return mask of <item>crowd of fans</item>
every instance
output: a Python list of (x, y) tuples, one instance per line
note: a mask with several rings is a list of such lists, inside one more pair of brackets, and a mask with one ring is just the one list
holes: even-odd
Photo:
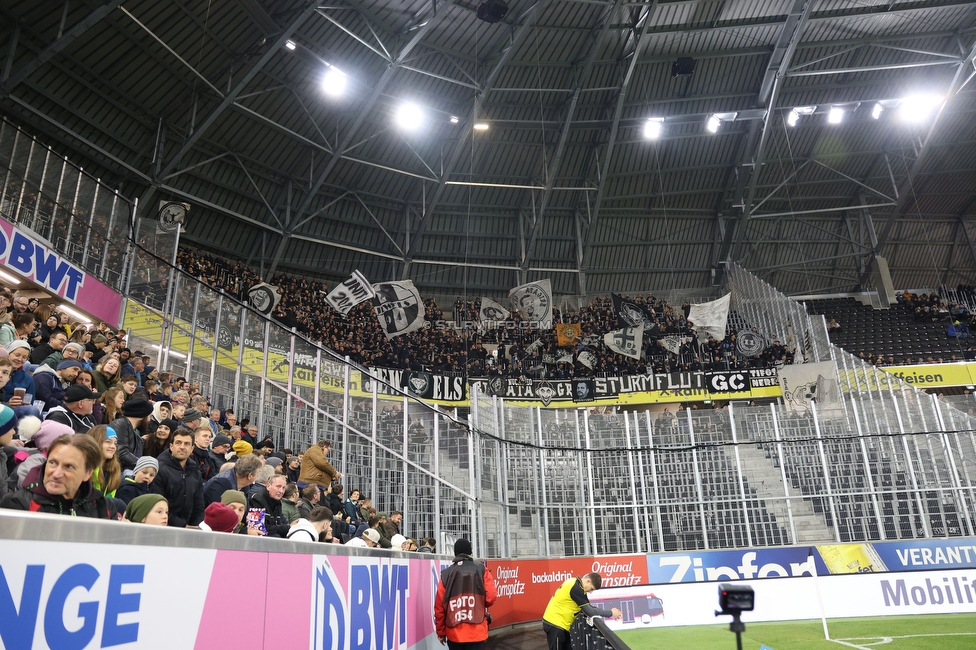
[[(792, 362), (795, 352), (776, 340), (759, 353), (745, 356), (736, 347), (736, 330), (730, 327), (724, 340), (699, 335), (687, 318), (691, 306), (687, 302), (677, 308), (651, 295), (623, 296), (641, 306), (651, 317), (654, 327), (646, 327), (640, 359), (613, 353), (603, 345), (603, 335), (621, 327), (610, 298), (598, 298), (582, 309), (554, 310), (554, 322), (579, 324), (581, 333), (574, 345), (559, 347), (556, 330), (526, 329), (522, 313), (513, 309), (508, 320), (488, 329), (480, 327), (480, 299), (465, 301), (458, 297), (449, 321), (431, 296), (424, 299), (428, 327), (390, 339), (386, 338), (368, 302), (358, 304), (346, 317), (332, 309), (323, 298), (331, 287), (320, 281), (280, 274), (267, 281), (280, 289), (281, 299), (272, 317), (362, 365), (444, 373), (463, 373), (472, 378), (497, 376), (566, 379), (576, 377), (719, 370), (774, 366)], [(246, 265), (181, 247), (177, 261), (185, 272), (245, 302), (248, 289), (263, 280)], [(658, 344), (663, 338), (678, 336), (682, 342), (676, 354)], [(586, 351), (596, 357), (591, 367), (579, 361), (579, 353)]]
[(228, 410), (211, 409), (198, 384), (151, 366), (149, 357), (126, 347), (125, 331), (114, 331), (105, 323), (88, 326), (73, 322), (55, 307), (3, 289), (0, 299), (0, 507), (21, 510), (233, 533), (430, 552), (436, 548), (433, 538), (409, 539), (401, 533), (402, 513), (377, 513), (370, 499), (356, 488), (346, 494), (339, 473), (328, 460), (331, 444), (323, 439), (302, 453), (276, 449), (271, 436), (262, 436), (256, 425)]

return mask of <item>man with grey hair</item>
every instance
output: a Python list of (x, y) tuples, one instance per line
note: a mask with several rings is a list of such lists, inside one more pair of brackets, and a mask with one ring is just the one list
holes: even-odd
[(229, 470), (221, 472), (207, 481), (204, 487), (204, 500), (206, 505), (216, 502), (220, 502), (222, 494), (228, 490), (235, 490), (243, 492), (248, 496), (248, 490), (255, 481), (257, 474), (262, 467), (261, 460), (253, 455), (249, 454), (237, 460), (236, 464)]
[(286, 538), (290, 529), (290, 525), (283, 511), (281, 500), (284, 494), (287, 481), (285, 476), (272, 474), (263, 485), (258, 484), (257, 488), (249, 498), (249, 511), (258, 510), (263, 511), (264, 526), (267, 536)]

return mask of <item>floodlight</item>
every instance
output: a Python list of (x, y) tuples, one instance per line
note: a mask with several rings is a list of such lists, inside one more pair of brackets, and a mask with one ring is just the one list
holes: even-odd
[(716, 115), (711, 115), (708, 119), (706, 123), (706, 129), (712, 133), (716, 133), (720, 125), (721, 119)]
[(459, 120), (458, 116), (451, 115), (449, 119), (450, 123), (454, 124), (458, 124)]
[(0, 272), (0, 279), (1, 279), (10, 284), (18, 285), (20, 284), (20, 280), (4, 272)]
[(873, 119), (879, 119), (884, 109), (884, 108), (880, 102), (879, 102), (874, 105), (871, 114)]
[(787, 124), (791, 127), (795, 127), (798, 121), (799, 117), (799, 113), (795, 109), (791, 109), (787, 117)]
[(487, 131), (489, 128), (489, 123), (485, 122), (475, 122), (473, 126), (474, 129), (480, 131)]
[(902, 120), (914, 122), (921, 121), (927, 118), (944, 100), (942, 96), (927, 94), (920, 94), (907, 97), (899, 101), (899, 105), (898, 114)]
[(401, 129), (408, 130), (414, 130), (419, 126), (423, 118), (423, 113), (421, 109), (418, 105), (411, 102), (405, 102), (397, 109), (396, 118), (396, 123)]
[(643, 129), (644, 137), (648, 139), (657, 139), (661, 134), (663, 128), (664, 118), (649, 118), (645, 124)]
[(342, 95), (346, 89), (347, 81), (346, 75), (339, 70), (334, 66), (329, 66), (329, 70), (324, 77), (322, 84), (323, 91), (327, 94), (334, 97)]
[(833, 124), (839, 124), (843, 119), (844, 114), (844, 110), (839, 107), (830, 107), (828, 114), (828, 123)]
[(64, 312), (73, 317), (81, 321), (87, 321), (91, 319), (82, 313), (62, 304), (57, 308), (61, 311)]
[(291, 51), (294, 51), (297, 47), (295, 43), (291, 40), (287, 40), (285, 43), (285, 48)]

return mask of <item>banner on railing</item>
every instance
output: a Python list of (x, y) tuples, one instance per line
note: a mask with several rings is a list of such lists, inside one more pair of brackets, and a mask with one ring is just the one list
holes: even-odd
[(37, 284), (45, 290), (114, 327), (118, 327), (121, 313), (122, 296), (68, 260), (60, 256), (50, 244), (44, 242), (35, 234), (22, 230), (5, 219), (0, 218), (0, 264), (27, 280)]

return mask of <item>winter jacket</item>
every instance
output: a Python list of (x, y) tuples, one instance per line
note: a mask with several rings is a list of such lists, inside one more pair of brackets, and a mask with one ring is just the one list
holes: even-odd
[(64, 407), (65, 388), (62, 384), (62, 378), (57, 372), (46, 365), (40, 365), (34, 371), (33, 378), (35, 385), (35, 400), (42, 400), (46, 403), (41, 410), (45, 412), (55, 407)]
[[(112, 421), (109, 425), (117, 434), (117, 456), (123, 469), (133, 469), (138, 459), (142, 455), (143, 441), (129, 419), (123, 416)], [(170, 518), (172, 522), (172, 502), (170, 506), (171, 512)]]
[[(14, 388), (25, 388), (26, 394), (31, 396), (35, 395), (35, 384), (31, 375), (21, 368), (13, 371), (8, 382), (3, 388), (4, 396), (3, 398), (6, 403), (13, 397)], [(26, 395), (24, 405), (29, 405)]]
[(328, 460), (322, 448), (317, 445), (313, 445), (306, 451), (302, 461), (299, 479), (299, 483), (313, 483), (328, 490), (337, 476), (337, 472)]
[(43, 475), (46, 465), (39, 465), (29, 472), (23, 486), (4, 496), (0, 501), (0, 508), (5, 508), (55, 514), (106, 519), (115, 519), (118, 515), (100, 491), (94, 488), (90, 480), (82, 483), (73, 499), (68, 499), (48, 493), (43, 483)]
[(210, 477), (204, 484), (204, 502), (206, 506), (216, 502), (220, 502), (224, 492), (228, 490), (238, 490), (238, 487), (234, 467)]
[(95, 426), (96, 419), (91, 415), (81, 416), (72, 412), (62, 406), (58, 406), (51, 409), (44, 420), (52, 420), (70, 427), (77, 433), (86, 433)]
[(194, 445), (193, 450), (193, 458), (199, 467), (203, 480), (206, 481), (219, 473), (220, 467), (213, 456), (208, 449), (201, 449)]
[(204, 519), (203, 482), (199, 468), (191, 456), (182, 467), (177, 460), (173, 458), (170, 451), (166, 450), (158, 456), (159, 469), (157, 476), (150, 485), (150, 492), (163, 495), (169, 501), (169, 526), (177, 527), (196, 526)]
[(134, 477), (130, 476), (123, 479), (121, 486), (117, 490), (115, 497), (127, 504), (133, 499), (139, 496), (149, 493), (150, 483), (139, 483), (135, 482)]
[(5, 346), (9, 343), (19, 338), (13, 325), (13, 324), (8, 321), (0, 325), (0, 346)]
[(265, 519), (264, 521), (268, 536), (272, 536), (286, 538), (290, 527), (287, 518), (284, 514), (280, 500), (272, 499), (265, 486), (260, 486), (249, 499), (249, 509), (254, 509), (256, 508), (265, 510)]
[(44, 342), (33, 348), (28, 358), (29, 362), (36, 365), (41, 364), (50, 355), (55, 352), (54, 348), (47, 342)]
[[(483, 564), (474, 560), (468, 555), (454, 557), (451, 565), (442, 572), (434, 604), (435, 623), (438, 637), (447, 639), (455, 643), (468, 643), (484, 641), (488, 638), (488, 629), (487, 608), (493, 604), (496, 598), (496, 587), (492, 575)], [(466, 604), (453, 607), (448, 606), (448, 602), (453, 599), (457, 599)]]

